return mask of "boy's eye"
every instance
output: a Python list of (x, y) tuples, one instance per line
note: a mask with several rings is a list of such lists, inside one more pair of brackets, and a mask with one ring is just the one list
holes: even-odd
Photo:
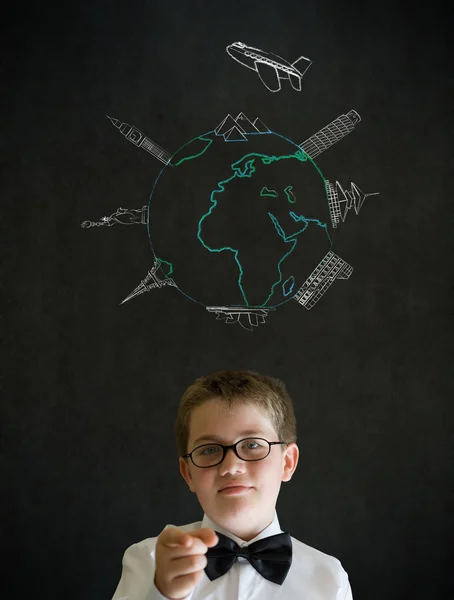
[(261, 440), (257, 439), (247, 439), (249, 440), (245, 440), (241, 446), (241, 449), (244, 451), (259, 450), (263, 450), (266, 446)]
[(200, 449), (197, 453), (199, 455), (205, 456), (209, 455), (213, 455), (219, 452), (220, 451), (220, 447), (215, 445), (213, 446), (206, 446)]

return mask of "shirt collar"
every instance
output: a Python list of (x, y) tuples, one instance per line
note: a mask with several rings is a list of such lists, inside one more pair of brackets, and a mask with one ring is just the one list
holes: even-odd
[(236, 542), (241, 547), (246, 547), (254, 542), (267, 537), (281, 533), (282, 533), (276, 511), (275, 510), (272, 522), (262, 531), (255, 537), (248, 542), (236, 536), (213, 521), (205, 514), (202, 521), (201, 528), (208, 527), (225, 535)]

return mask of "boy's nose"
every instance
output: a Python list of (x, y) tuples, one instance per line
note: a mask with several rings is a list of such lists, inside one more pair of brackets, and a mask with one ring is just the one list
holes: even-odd
[(246, 462), (237, 457), (232, 447), (227, 451), (223, 461), (220, 465), (221, 474), (231, 471), (238, 472), (245, 472)]

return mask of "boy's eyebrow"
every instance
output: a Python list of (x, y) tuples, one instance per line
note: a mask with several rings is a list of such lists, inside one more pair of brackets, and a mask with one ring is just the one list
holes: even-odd
[[(198, 443), (202, 441), (214, 441), (221, 442), (223, 438), (217, 435), (209, 435), (205, 434), (197, 438), (194, 442), (194, 447)], [(260, 437), (264, 434), (259, 430), (249, 430), (241, 432), (237, 435), (240, 437), (245, 436), (249, 436), (253, 435), (259, 437)]]

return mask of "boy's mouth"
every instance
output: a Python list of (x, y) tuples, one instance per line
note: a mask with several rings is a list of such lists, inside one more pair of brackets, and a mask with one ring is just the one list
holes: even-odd
[(220, 491), (221, 494), (226, 495), (238, 495), (242, 494), (247, 493), (252, 489), (251, 487), (241, 486), (236, 486), (232, 487), (228, 487), (221, 490)]
[(219, 491), (222, 492), (226, 491), (230, 491), (233, 493), (236, 489), (239, 493), (239, 491), (249, 489), (253, 486), (251, 486), (245, 482), (235, 481), (237, 482), (230, 482), (224, 485)]

